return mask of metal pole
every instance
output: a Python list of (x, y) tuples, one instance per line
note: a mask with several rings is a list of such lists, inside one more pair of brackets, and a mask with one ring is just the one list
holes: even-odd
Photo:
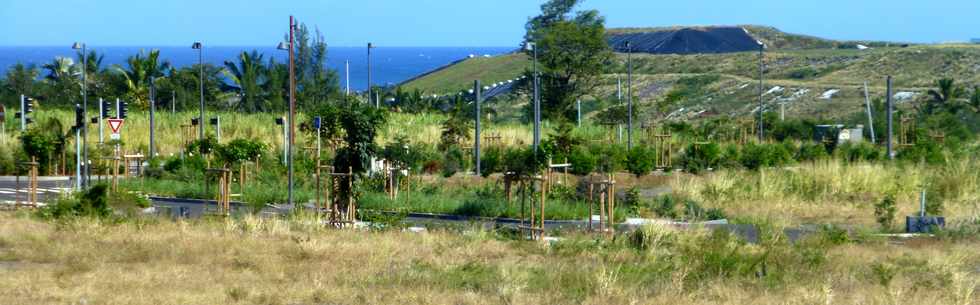
[(290, 16), (289, 34), (290, 38), (289, 49), (289, 80), (290, 84), (289, 119), (289, 134), (288, 157), (288, 197), (287, 204), (293, 204), (294, 179), (293, 148), (295, 141), (295, 82), (294, 43), (294, 32), (295, 24), (293, 16)]
[(889, 159), (894, 159), (895, 155), (893, 149), (893, 106), (894, 108), (892, 97), (892, 77), (889, 75), (886, 80), (886, 96), (887, 128), (888, 133), (886, 146), (887, 152)]
[(288, 127), (288, 122), (286, 122), (286, 118), (284, 118), (282, 126), (283, 132), (282, 142), (283, 144), (283, 164), (288, 164), (288, 162), (287, 158), (289, 145), (288, 140), (288, 132), (287, 125)]
[(349, 60), (348, 60), (346, 61), (345, 62), (345, 87), (346, 85), (345, 92), (345, 96), (350, 94), (350, 71)]
[(481, 140), (481, 85), (479, 79), (474, 81), (475, 107), (475, 142), (474, 146), (475, 162), (475, 172), (477, 176), (481, 176), (481, 156), (480, 154)]
[(171, 102), (172, 110), (172, 114), (176, 113), (175, 112), (176, 99), (176, 95), (175, 91), (172, 91), (172, 104)]
[(780, 121), (785, 121), (785, 103), (779, 103), (780, 107)]
[(874, 131), (874, 127), (872, 110), (869, 97), (867, 82), (864, 82), (864, 90), (866, 102), (866, 109), (871, 140), (871, 144), (876, 144), (876, 136)]
[[(83, 111), (83, 118), (87, 116), (87, 54), (87, 45), (82, 43), (82, 55), (83, 59), (82, 78)], [(82, 123), (80, 127), (82, 130), (82, 149), (83, 159), (87, 162), (88, 158), (87, 141), (87, 131), (86, 124)], [(87, 186), (89, 183), (89, 178), (90, 173), (88, 164), (86, 164), (83, 169), (85, 174), (85, 180), (82, 186)]]
[(536, 155), (538, 148), (540, 144), (540, 122), (541, 116), (539, 90), (539, 78), (537, 68), (538, 47), (534, 44), (533, 49), (533, 72), (534, 76), (533, 80), (534, 84), (534, 106), (533, 142), (533, 149)]
[(76, 159), (75, 184), (76, 190), (82, 190), (81, 177), (82, 179), (81, 170), (81, 139), (81, 133), (79, 128), (75, 128), (76, 144)]
[(217, 142), (221, 143), (221, 123), (220, 116), (216, 116), (216, 138)]
[(759, 111), (759, 119), (758, 126), (759, 132), (758, 134), (760, 143), (764, 141), (764, 124), (763, 120), (764, 106), (763, 92), (764, 80), (764, 49), (765, 45), (760, 43), (759, 46)]
[(104, 132), (103, 119), (102, 115), (104, 112), (104, 103), (102, 98), (99, 98), (99, 106), (98, 121), (97, 119), (99, 130), (99, 142), (98, 142), (100, 146), (104, 144)]
[(632, 50), (630, 42), (626, 42), (628, 61), (627, 101), (628, 113), (627, 140), (627, 146), (628, 150), (632, 149), (633, 145), (633, 105), (632, 82), (632, 60), (631, 58)]
[(156, 104), (155, 101), (156, 97), (155, 76), (151, 80), (150, 92), (149, 127), (149, 147), (148, 158), (151, 159), (155, 157), (155, 108)]
[(368, 97), (369, 103), (373, 98), (372, 82), (371, 67), (371, 50), (373, 47), (372, 43), (369, 42), (367, 46), (367, 87)]
[(577, 118), (577, 127), (581, 127), (581, 101), (579, 98), (576, 102)]
[(199, 61), (199, 84), (200, 94), (199, 117), (199, 139), (203, 140), (205, 136), (205, 124), (204, 120), (205, 116), (204, 86), (203, 78), (204, 74), (203, 57), (203, 45), (202, 43), (198, 49)]
[(25, 96), (22, 94), (20, 97), (20, 102), (21, 116), (20, 120), (21, 122), (21, 126), (20, 130), (23, 132), (26, 131), (26, 120), (28, 113), (27, 115), (26, 109)]

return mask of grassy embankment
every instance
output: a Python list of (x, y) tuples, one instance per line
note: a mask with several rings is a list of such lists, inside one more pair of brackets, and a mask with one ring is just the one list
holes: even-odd
[(661, 227), (647, 227), (641, 233), (618, 237), (613, 241), (575, 235), (551, 245), (513, 240), (506, 233), (468, 229), (460, 231), (436, 229), (426, 233), (332, 230), (311, 224), (310, 218), (180, 221), (137, 219), (111, 223), (82, 218), (48, 222), (4, 211), (0, 217), (0, 304), (652, 304), (881, 304), (926, 303), (965, 305), (980, 303), (978, 292), (979, 242), (968, 238), (921, 239), (895, 242), (864, 235), (851, 242), (833, 230), (793, 245), (771, 233), (779, 228), (766, 225), (761, 244), (746, 244), (726, 234), (697, 231), (683, 232)]

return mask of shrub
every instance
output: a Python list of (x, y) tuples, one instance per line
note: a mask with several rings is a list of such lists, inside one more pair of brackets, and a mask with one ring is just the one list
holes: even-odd
[(503, 165), (503, 149), (499, 147), (492, 147), (485, 150), (481, 155), (481, 174), (483, 177), (487, 177), (494, 173), (501, 172)]
[(97, 184), (84, 192), (77, 195), (77, 198), (62, 199), (51, 205), (46, 206), (40, 209), (38, 213), (45, 218), (61, 218), (82, 216), (103, 217), (107, 217), (112, 213), (109, 207), (107, 197), (107, 184)]
[(615, 172), (623, 169), (623, 165), (627, 158), (627, 152), (624, 145), (604, 145), (602, 146), (594, 146), (590, 149), (592, 153), (597, 159), (596, 170), (603, 172)]
[(839, 158), (849, 162), (872, 161), (884, 160), (886, 157), (886, 153), (881, 149), (871, 144), (865, 142), (855, 143), (851, 143), (849, 142), (837, 147), (836, 153)]
[(166, 160), (163, 167), (166, 172), (175, 173), (182, 168), (184, 164), (184, 160), (182, 158), (178, 157), (173, 157), (167, 160)]
[(894, 195), (889, 194), (881, 201), (875, 204), (875, 214), (877, 222), (879, 223), (884, 230), (891, 230), (895, 216), (897, 210), (896, 205), (896, 200)]
[(706, 209), (701, 206), (698, 202), (691, 200), (687, 200), (685, 203), (685, 216), (688, 221), (717, 220), (723, 219), (727, 218), (725, 214), (722, 210), (716, 208)]
[(579, 147), (572, 151), (569, 160), (572, 166), (570, 172), (576, 175), (587, 175), (592, 173), (596, 169), (597, 158), (587, 148)]
[(673, 196), (669, 195), (664, 195), (654, 202), (653, 209), (654, 213), (661, 217), (666, 218), (672, 219), (677, 217), (677, 214), (675, 210), (676, 205), (676, 201)]
[(655, 168), (655, 154), (653, 150), (644, 146), (637, 146), (628, 152), (626, 159), (626, 167), (628, 171), (638, 177), (648, 174)]
[(759, 144), (749, 143), (742, 149), (740, 162), (746, 169), (755, 170), (765, 167), (771, 167), (780, 166), (788, 164), (793, 160), (789, 143), (781, 144)]
[(687, 147), (681, 163), (685, 171), (697, 174), (710, 168), (718, 168), (721, 162), (723, 154), (720, 146), (716, 143), (706, 143), (708, 144), (696, 145), (693, 144)]
[(921, 141), (910, 147), (900, 150), (896, 157), (902, 160), (913, 162), (920, 162), (933, 165), (937, 165), (944, 164), (946, 160), (943, 154), (943, 149), (939, 144), (932, 141)]
[(801, 145), (801, 146), (797, 155), (797, 160), (802, 161), (812, 161), (825, 159), (829, 157), (829, 154), (826, 147), (824, 145), (816, 143), (805, 143)]
[(450, 177), (454, 175), (460, 171), (465, 171), (464, 159), (464, 155), (462, 151), (459, 147), (455, 146), (451, 146), (446, 152), (443, 159), (443, 164), (441, 174), (445, 177)]

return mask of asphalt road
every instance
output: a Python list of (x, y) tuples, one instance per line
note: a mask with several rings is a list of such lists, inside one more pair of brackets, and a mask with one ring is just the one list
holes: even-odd
[[(60, 196), (72, 192), (71, 183), (67, 178), (59, 177), (40, 177), (38, 183), (37, 196), (38, 202), (47, 202)], [(20, 177), (20, 186), (17, 185), (17, 178), (12, 176), (4, 176), (0, 178), (0, 202), (4, 203), (15, 202), (18, 200), (25, 201), (29, 193), (27, 179), (27, 177)]]

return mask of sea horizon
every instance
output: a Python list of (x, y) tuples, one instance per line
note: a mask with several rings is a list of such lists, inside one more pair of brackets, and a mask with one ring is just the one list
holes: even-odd
[[(383, 46), (372, 49), (372, 84), (377, 85), (395, 85), (424, 73), (470, 56), (493, 56), (509, 53), (518, 49), (517, 47), (452, 47), (446, 46), (424, 47), (400, 46)], [(136, 54), (140, 51), (159, 50), (161, 59), (169, 62), (177, 68), (198, 64), (198, 52), (189, 46), (94, 46), (89, 50), (94, 50), (105, 56), (101, 67), (105, 69), (117, 64), (124, 66), (126, 58)], [(340, 86), (345, 87), (345, 63), (349, 62), (350, 72), (350, 85), (352, 90), (364, 90), (367, 86), (367, 46), (354, 47), (348, 46), (328, 46), (327, 59), (328, 68), (336, 70), (340, 78)], [(77, 60), (76, 51), (67, 46), (42, 46), (0, 46), (0, 75), (5, 75), (9, 68), (18, 63), (40, 67), (58, 57), (67, 57)], [(225, 61), (237, 62), (239, 52), (256, 50), (265, 55), (262, 60), (266, 62), (273, 56), (278, 63), (288, 61), (288, 53), (272, 46), (206, 46), (203, 51), (203, 62), (223, 67)]]

